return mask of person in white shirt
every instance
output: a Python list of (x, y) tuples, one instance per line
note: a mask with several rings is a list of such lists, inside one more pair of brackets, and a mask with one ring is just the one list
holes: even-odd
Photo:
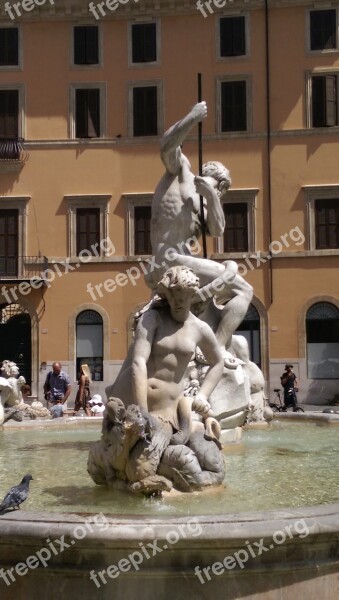
[(105, 410), (105, 406), (100, 395), (96, 393), (89, 402), (91, 409), (91, 416), (102, 416)]

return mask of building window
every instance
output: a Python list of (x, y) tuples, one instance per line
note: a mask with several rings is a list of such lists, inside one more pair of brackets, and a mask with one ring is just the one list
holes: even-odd
[(100, 125), (100, 89), (90, 88), (92, 89), (76, 89), (76, 125), (75, 137), (79, 138), (91, 138), (100, 137), (101, 128)]
[(337, 75), (333, 74), (326, 75), (316, 75), (312, 76), (311, 81), (312, 110), (311, 127), (329, 127), (338, 125), (338, 94)]
[(233, 256), (238, 254), (238, 258), (242, 257), (244, 252), (255, 252), (255, 213), (256, 197), (258, 193), (258, 189), (232, 189), (227, 191), (222, 202), (223, 211), (225, 216), (225, 228), (223, 236), (220, 236), (217, 241), (217, 253), (222, 254), (232, 253)]
[(339, 248), (339, 199), (331, 199), (327, 200), (315, 200), (315, 239), (316, 241), (315, 245), (316, 249), (334, 249)]
[(126, 202), (127, 220), (127, 237), (128, 245), (127, 252), (129, 256), (151, 255), (152, 251), (150, 237), (151, 215), (152, 194), (126, 194), (123, 197)]
[(222, 17), (219, 21), (220, 57), (233, 57), (246, 55), (246, 25), (244, 16), (234, 16), (230, 17)]
[(218, 105), (219, 113), (219, 128), (220, 132), (233, 132), (247, 131), (250, 129), (249, 106), (249, 83), (248, 79), (230, 78), (228, 80), (219, 80), (219, 101)]
[(0, 138), (17, 138), (19, 135), (19, 91), (11, 89), (0, 89)]
[(248, 207), (247, 203), (231, 203), (225, 202), (223, 205), (223, 209), (225, 217), (224, 244), (223, 252), (227, 253), (230, 252), (248, 252), (249, 248), (248, 237)]
[(108, 236), (108, 217), (109, 201), (112, 195), (103, 195), (91, 196), (80, 195), (78, 196), (64, 196), (68, 206), (69, 226), (69, 240), (68, 255), (71, 257), (79, 256), (80, 251), (86, 250), (91, 254), (97, 257), (111, 256), (114, 252), (114, 247)]
[(0, 67), (9, 66), (19, 66), (19, 32), (18, 28), (8, 27), (0, 27)]
[(88, 364), (91, 372), (92, 381), (103, 381), (103, 321), (100, 314), (93, 310), (86, 310), (79, 314), (76, 321), (76, 365), (77, 373), (79, 373), (81, 364)]
[(243, 321), (239, 326), (236, 331), (237, 332), (246, 338), (249, 347), (250, 359), (253, 362), (259, 367), (261, 367), (261, 354), (260, 349), (261, 345), (260, 336), (260, 317), (259, 313), (253, 304), (250, 305)]
[(323, 186), (304, 186), (307, 211), (308, 225), (308, 246), (309, 250), (314, 251), (319, 250), (321, 254), (326, 253), (332, 254), (330, 252), (339, 248), (339, 185), (332, 185)]
[(308, 379), (339, 379), (339, 309), (334, 305), (329, 302), (321, 302), (313, 305), (308, 311), (306, 317), (307, 355)]
[(310, 49), (313, 51), (318, 51), (336, 49), (337, 47), (337, 16), (336, 9), (327, 9), (323, 10), (310, 10)]
[(132, 23), (130, 27), (131, 61), (132, 64), (147, 63), (153, 63), (157, 62), (157, 22), (152, 22), (150, 23)]
[(99, 30), (98, 26), (75, 26), (73, 32), (74, 30), (74, 65), (99, 65)]
[(76, 210), (76, 227), (77, 249), (77, 256), (83, 251), (86, 250), (93, 255), (97, 255), (95, 251), (100, 247), (100, 208), (80, 208)]
[(10, 209), (6, 210), (0, 210), (0, 277), (9, 277), (18, 275), (18, 231), (19, 211), (15, 209)]
[(134, 251), (136, 255), (145, 255), (152, 254), (151, 240), (150, 236), (151, 216), (151, 206), (136, 206), (134, 209)]
[(148, 136), (158, 136), (158, 85), (148, 85), (146, 86), (132, 86), (132, 112), (133, 118), (132, 133), (133, 137)]

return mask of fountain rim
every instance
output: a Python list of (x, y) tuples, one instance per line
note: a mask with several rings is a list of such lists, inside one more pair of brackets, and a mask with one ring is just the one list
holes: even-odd
[[(62, 535), (71, 537), (76, 527), (90, 522), (92, 531), (87, 533), (85, 537), (93, 540), (120, 541), (145, 540), (157, 538), (162, 539), (174, 526), (191, 522), (199, 523), (203, 533), (197, 537), (188, 531), (181, 543), (199, 541), (203, 538), (219, 540), (224, 539), (251, 539), (261, 537), (271, 537), (278, 530), (283, 530), (287, 524), (303, 520), (308, 527), (311, 533), (318, 534), (338, 533), (339, 529), (339, 503), (277, 510), (211, 515), (171, 516), (119, 515), (107, 513), (59, 513), (20, 511), (5, 514), (0, 517), (0, 535), (5, 536), (42, 538), (53, 535), (58, 538)], [(99, 514), (105, 516), (109, 524), (108, 529), (103, 530), (102, 525), (94, 523), (93, 518)]]

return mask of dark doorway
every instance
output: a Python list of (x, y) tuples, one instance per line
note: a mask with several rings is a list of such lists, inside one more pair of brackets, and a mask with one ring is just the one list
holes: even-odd
[(261, 369), (261, 352), (260, 329), (260, 316), (257, 310), (252, 303), (250, 305), (243, 321), (239, 326), (235, 332), (240, 334), (244, 336), (247, 340), (249, 347), (250, 356), (250, 360), (256, 364)]
[(12, 316), (6, 314), (13, 305), (1, 308), (2, 319), (0, 325), (0, 362), (6, 359), (16, 363), (19, 369), (19, 374), (23, 376), (28, 384), (31, 385), (31, 322), (29, 314), (23, 312)]

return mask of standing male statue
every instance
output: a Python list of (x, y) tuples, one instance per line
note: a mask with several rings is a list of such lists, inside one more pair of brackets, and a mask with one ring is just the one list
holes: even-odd
[(198, 102), (184, 118), (176, 123), (164, 134), (161, 144), (161, 157), (166, 170), (156, 188), (152, 205), (151, 234), (152, 249), (156, 264), (161, 265), (146, 276), (146, 283), (151, 289), (155, 290), (160, 279), (168, 267), (183, 266), (191, 268), (199, 278), (201, 288), (197, 293), (194, 302), (208, 301), (203, 304), (208, 306), (213, 296), (219, 305), (227, 304), (211, 319), (219, 322), (214, 326), (210, 323), (216, 334), (219, 345), (224, 348), (229, 346), (232, 334), (243, 320), (252, 297), (252, 288), (238, 273), (237, 263), (230, 261), (222, 263), (192, 255), (189, 242), (194, 236), (199, 237), (201, 233), (200, 208), (199, 194), (204, 197), (204, 213), (206, 225), (206, 233), (211, 236), (220, 236), (224, 233), (225, 221), (221, 199), (231, 184), (229, 172), (220, 162), (212, 161), (203, 165), (202, 177), (194, 175), (187, 157), (182, 153), (181, 146), (194, 125), (202, 121), (207, 115), (207, 106), (205, 102)]

